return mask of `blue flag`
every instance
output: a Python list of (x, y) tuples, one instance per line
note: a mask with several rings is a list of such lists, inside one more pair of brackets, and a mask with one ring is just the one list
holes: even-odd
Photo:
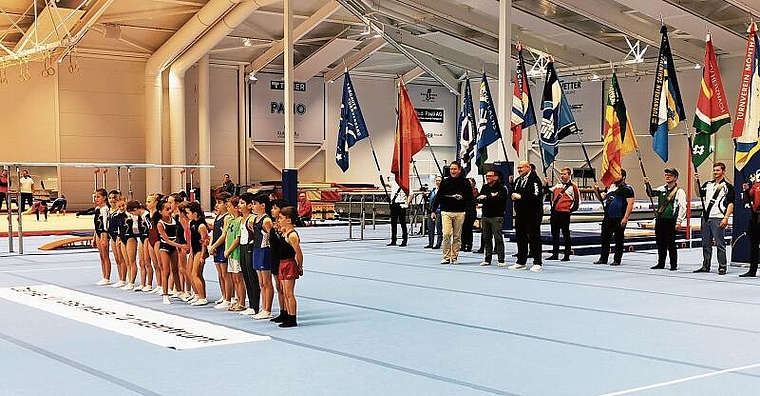
[(349, 167), (349, 158), (348, 149), (352, 147), (356, 142), (369, 136), (367, 128), (351, 81), (348, 72), (346, 72), (344, 78), (343, 94), (342, 98), (340, 123), (337, 140), (336, 157), (336, 163), (345, 173)]
[(480, 111), (480, 121), (478, 127), (478, 133), (479, 137), (477, 144), (476, 164), (478, 168), (479, 174), (485, 174), (484, 164), (486, 163), (488, 157), (487, 152), (487, 147), (502, 137), (495, 109), (485, 73), (483, 73), (480, 89), (479, 107)]
[(462, 104), (462, 111), (459, 117), (459, 123), (457, 145), (457, 159), (461, 161), (464, 171), (463, 175), (467, 175), (471, 169), (471, 161), (474, 153), (477, 140), (476, 120), (474, 110), (469, 77), (465, 83), (465, 91)]
[(547, 71), (543, 93), (542, 102), (542, 118), (540, 130), (540, 143), (543, 156), (543, 163), (545, 168), (548, 168), (554, 161), (558, 152), (558, 143), (565, 137), (571, 134), (576, 133), (578, 129), (567, 100), (558, 79), (558, 77), (552, 61), (547, 64)]
[(673, 129), (686, 118), (676, 75), (676, 70), (673, 60), (667, 33), (667, 28), (664, 24), (661, 28), (662, 37), (658, 61), (655, 76), (655, 81), (650, 122), (650, 133), (653, 137), (653, 149), (664, 162), (668, 162), (668, 132)]

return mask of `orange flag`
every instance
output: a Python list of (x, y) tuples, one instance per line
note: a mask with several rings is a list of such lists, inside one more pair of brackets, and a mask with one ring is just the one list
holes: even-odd
[(399, 82), (399, 99), (398, 120), (391, 172), (395, 174), (395, 179), (399, 186), (408, 194), (410, 189), (409, 177), (410, 175), (410, 165), (413, 155), (420, 151), (427, 145), (428, 141), (417, 115), (413, 104), (410, 99), (403, 83)]

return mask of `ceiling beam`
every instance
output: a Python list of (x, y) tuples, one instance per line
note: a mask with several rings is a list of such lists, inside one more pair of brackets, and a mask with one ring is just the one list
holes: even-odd
[(160, 10), (148, 10), (127, 12), (105, 15), (98, 19), (98, 23), (118, 23), (128, 21), (141, 20), (148, 19), (153, 20), (159, 17), (168, 17), (181, 15), (194, 14), (198, 11), (197, 7), (180, 6), (180, 7), (168, 8)]
[(410, 82), (424, 74), (426, 72), (420, 67), (416, 67), (411, 70), (407, 72), (399, 78), (405, 83), (405, 84)]
[(343, 56), (360, 43), (359, 41), (340, 38), (335, 38), (312, 53), (305, 59), (300, 62), (293, 70), (294, 79), (297, 81), (306, 81), (320, 73), (337, 59)]
[[(294, 42), (300, 39), (340, 8), (340, 5), (334, 0), (328, 0), (320, 9), (315, 12), (307, 19), (300, 24), (293, 30)], [(279, 40), (263, 54), (251, 62), (244, 70), (248, 73), (256, 73), (266, 66), (283, 53), (284, 47), (284, 40)]]
[[(723, 0), (728, 3), (744, 11), (753, 15), (758, 18), (760, 18), (760, 6), (753, 0)], [(754, 5), (750, 5), (750, 1), (752, 1)]]
[[(442, 80), (443, 85), (451, 90), (451, 87), (457, 87), (459, 84), (458, 78), (448, 69), (439, 63), (436, 59), (429, 55), (411, 48), (408, 50), (418, 61), (422, 63), (419, 67), (430, 74), (438, 80)], [(457, 95), (460, 94), (457, 92), (451, 92)]]
[(685, 32), (699, 40), (703, 40), (707, 33), (706, 28), (709, 30), (714, 42), (715, 47), (733, 55), (744, 54), (746, 47), (746, 38), (719, 25), (714, 24), (700, 16), (695, 15), (692, 11), (682, 7), (671, 4), (661, 0), (616, 0), (618, 3), (643, 13), (656, 20), (661, 16), (667, 25)]
[[(628, 35), (652, 46), (659, 48), (661, 41), (661, 35), (657, 25), (646, 23), (622, 13), (620, 8), (614, 3), (604, 0), (549, 0), (550, 2), (563, 7), (592, 20)], [(677, 38), (670, 37), (670, 41), (674, 55), (695, 63), (702, 63), (704, 55), (704, 49)]]
[(332, 82), (336, 80), (344, 71), (352, 69), (360, 64), (370, 57), (370, 56), (388, 44), (382, 37), (370, 39), (369, 43), (362, 48), (356, 53), (344, 61), (344, 63), (333, 68), (324, 74), (325, 81)]
[(387, 28), (385, 33), (402, 46), (426, 53), (453, 65), (471, 71), (481, 71), (485, 68), (486, 73), (493, 77), (498, 77), (498, 66), (491, 63), (486, 63), (481, 59), (452, 49), (425, 39), (417, 37), (406, 31), (399, 29)]

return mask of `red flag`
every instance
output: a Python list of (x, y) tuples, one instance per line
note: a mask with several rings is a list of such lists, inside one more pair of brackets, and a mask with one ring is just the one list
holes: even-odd
[(399, 83), (399, 102), (397, 131), (396, 135), (393, 158), (391, 168), (391, 172), (395, 174), (395, 179), (399, 186), (408, 194), (410, 189), (409, 179), (410, 167), (412, 156), (423, 149), (428, 142), (427, 138), (421, 125), (414, 107), (402, 82)]

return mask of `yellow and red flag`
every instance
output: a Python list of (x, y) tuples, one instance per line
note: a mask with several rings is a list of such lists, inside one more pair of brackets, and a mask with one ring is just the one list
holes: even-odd
[(624, 156), (637, 149), (638, 145), (633, 128), (623, 98), (615, 73), (613, 73), (606, 103), (604, 125), (604, 143), (602, 155), (602, 175), (601, 179), (604, 184), (608, 186), (621, 178), (622, 160)]

